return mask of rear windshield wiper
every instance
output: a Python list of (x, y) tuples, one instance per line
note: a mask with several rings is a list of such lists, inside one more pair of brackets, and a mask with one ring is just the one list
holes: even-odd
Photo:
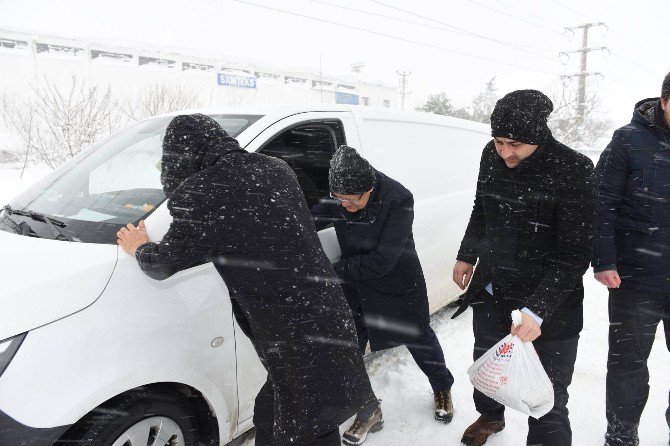
[(34, 220), (44, 222), (49, 228), (55, 239), (69, 241), (80, 241), (79, 239), (71, 235), (63, 229), (67, 226), (64, 222), (37, 212), (31, 211), (17, 210), (13, 209), (9, 206), (5, 206), (5, 210), (9, 211), (9, 213), (32, 218)]

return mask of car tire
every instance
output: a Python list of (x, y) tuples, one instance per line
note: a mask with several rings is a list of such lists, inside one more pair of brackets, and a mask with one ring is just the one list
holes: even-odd
[(85, 418), (70, 429), (57, 445), (83, 444), (90, 446), (198, 446), (198, 433), (199, 429), (196, 412), (181, 394), (170, 395), (145, 389), (136, 389), (115, 398), (94, 410)]

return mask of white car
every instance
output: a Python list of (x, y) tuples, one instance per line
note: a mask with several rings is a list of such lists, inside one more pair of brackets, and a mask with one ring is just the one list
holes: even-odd
[[(0, 445), (48, 446), (95, 439), (84, 444), (106, 446), (223, 445), (251, 429), (254, 399), (266, 376), (252, 346), (235, 323), (225, 284), (210, 262), (183, 271), (164, 281), (154, 281), (141, 272), (135, 259), (118, 248), (115, 234), (121, 226), (144, 218), (150, 239), (159, 241), (171, 222), (160, 181), (160, 163), (164, 130), (174, 115), (154, 117), (127, 127), (99, 143), (11, 201), (0, 213)], [(327, 195), (329, 158), (338, 146), (345, 143), (358, 149), (378, 169), (405, 184), (415, 194), (415, 238), (426, 275), (432, 311), (456, 297), (457, 289), (449, 280), (455, 254), (470, 213), (480, 153), (489, 136), (487, 125), (421, 113), (346, 106), (321, 105), (286, 107), (251, 107), (197, 111), (213, 117), (247, 150), (284, 158), (294, 169), (310, 205)], [(339, 251), (332, 229), (320, 233), (326, 251), (334, 261)]]

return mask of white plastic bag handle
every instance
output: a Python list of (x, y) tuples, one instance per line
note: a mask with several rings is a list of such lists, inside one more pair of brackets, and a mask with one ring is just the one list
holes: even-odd
[(519, 327), (522, 323), (522, 316), (521, 312), (517, 309), (518, 310), (514, 310), (511, 312), (511, 316), (514, 326)]

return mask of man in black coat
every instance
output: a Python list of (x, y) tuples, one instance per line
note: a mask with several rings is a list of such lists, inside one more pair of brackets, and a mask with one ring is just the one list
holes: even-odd
[[(435, 394), (435, 419), (447, 423), (451, 421), (453, 414), (450, 389), (455, 381), (446, 366), (443, 353), (437, 337), (429, 325), (429, 312), (426, 286), (420, 262), (415, 248), (412, 231), (414, 202), (412, 193), (399, 183), (375, 169), (352, 148), (342, 145), (332, 158), (329, 174), (329, 184), (332, 200), (326, 200), (311, 209), (318, 230), (333, 222), (342, 253), (341, 259), (334, 267), (343, 282), (343, 288), (354, 315), (361, 352), (365, 350), (369, 339), (373, 352), (402, 345), (406, 345), (417, 364), (427, 376)], [(380, 407), (376, 411), (359, 413), (357, 419), (344, 436), (344, 443), (352, 445), (362, 444), (368, 434), (383, 424)]]
[[(571, 431), (566, 404), (576, 356), (579, 334), (582, 328), (583, 275), (588, 267), (592, 251), (594, 210), (593, 165), (589, 159), (555, 140), (546, 124), (553, 105), (548, 97), (536, 90), (521, 90), (510, 93), (498, 101), (491, 117), (493, 140), (485, 146), (482, 156), (473, 211), (459, 251), (452, 278), (462, 290), (471, 283), (462, 299), (462, 303), (473, 305), (474, 355), (475, 360), (511, 331), (523, 341), (532, 341), (543, 365), (553, 384), (555, 395), (555, 407), (540, 419), (529, 418), (528, 445), (567, 446), (571, 444)], [(504, 428), (504, 406), (474, 390), (475, 407), (482, 416), (465, 431), (462, 441), (467, 445), (483, 445), (490, 435)], [(520, 308), (523, 318), (522, 326), (511, 328), (510, 312)], [(473, 278), (473, 267), (479, 258), (479, 262)]]
[(139, 230), (130, 224), (119, 232), (119, 244), (136, 258), (143, 272), (155, 279), (164, 280), (179, 271), (211, 260), (228, 287), (238, 321), (250, 338), (268, 372), (268, 381), (257, 398), (254, 419), (257, 429), (256, 445), (339, 445), (339, 425), (363, 407), (376, 402), (358, 349), (354, 323), (337, 278), (321, 246), (307, 205), (296, 178), (285, 162), (261, 154), (247, 153), (212, 118), (196, 114), (175, 117), (168, 127), (164, 140), (161, 178), (173, 220), (161, 243), (149, 243), (141, 221)]
[[(593, 260), (595, 278), (609, 288), (609, 348), (606, 385), (606, 406), (607, 428), (605, 444), (609, 446), (639, 445), (637, 429), (649, 392), (649, 374), (647, 363), (659, 321), (663, 321), (667, 346), (670, 351), (670, 72), (662, 83), (662, 94), (660, 98), (645, 99), (636, 104), (632, 122), (616, 131), (609, 145), (602, 153), (596, 169), (598, 181), (598, 207), (596, 227), (596, 248)], [(670, 407), (665, 416), (670, 427)]]

